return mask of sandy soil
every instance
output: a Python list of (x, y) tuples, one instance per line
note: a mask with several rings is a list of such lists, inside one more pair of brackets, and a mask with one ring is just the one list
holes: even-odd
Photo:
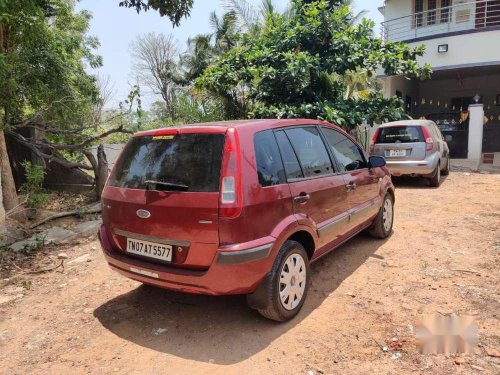
[[(105, 264), (95, 237), (78, 245), (54, 249), (52, 255), (64, 250), (71, 260), (83, 254), (90, 254), (89, 259), (65, 268), (65, 273), (55, 272), (38, 275), (19, 274), (4, 281), (0, 296), (17, 295), (17, 300), (0, 306), (0, 374), (72, 374), (85, 373), (162, 374), (166, 373), (255, 374), (269, 373), (278, 374), (406, 374), (411, 373), (434, 374), (500, 374), (500, 359), (494, 356), (494, 350), (500, 350), (500, 272), (500, 175), (471, 174), (454, 171), (437, 190), (417, 181), (401, 181), (397, 187), (394, 235), (387, 240), (379, 241), (362, 234), (313, 265), (313, 282), (309, 296), (299, 316), (287, 324), (278, 324), (268, 321), (246, 307), (244, 296), (212, 297), (183, 295), (146, 287), (115, 274)], [(473, 314), (479, 326), (480, 342), (475, 354), (461, 357), (417, 354), (413, 329), (419, 314), (436, 313)]]

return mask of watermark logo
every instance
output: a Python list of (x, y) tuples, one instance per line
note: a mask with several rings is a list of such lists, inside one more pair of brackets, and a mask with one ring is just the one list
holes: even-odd
[(445, 315), (435, 314), (422, 316), (415, 326), (415, 332), (417, 340), (417, 346), (421, 354), (472, 354), (478, 343), (478, 327), (472, 316)]

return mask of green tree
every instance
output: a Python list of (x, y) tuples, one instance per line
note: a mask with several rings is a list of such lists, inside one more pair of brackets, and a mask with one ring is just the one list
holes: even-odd
[(139, 13), (141, 11), (146, 11), (150, 9), (158, 11), (160, 15), (168, 17), (174, 26), (179, 26), (180, 22), (184, 17), (189, 17), (191, 9), (193, 5), (193, 0), (124, 0), (119, 2), (119, 6), (133, 8)]
[(187, 51), (181, 55), (180, 64), (183, 70), (183, 84), (188, 85), (201, 75), (208, 67), (213, 60), (216, 54), (215, 47), (211, 45), (212, 38), (212, 34), (200, 34), (189, 38), (187, 42)]
[(222, 17), (218, 17), (214, 10), (210, 15), (209, 19), (211, 28), (212, 28), (215, 46), (214, 47), (217, 54), (221, 54), (226, 52), (234, 46), (236, 45), (235, 37), (237, 33), (236, 28), (237, 27), (236, 20), (236, 14), (232, 11), (225, 13)]
[(94, 100), (99, 96), (95, 78), (85, 72), (85, 64), (95, 67), (101, 66), (101, 59), (91, 52), (98, 44), (97, 39), (86, 36), (90, 16), (88, 12), (74, 13), (74, 0), (20, 0), (18, 1), (0, 1), (0, 157), (2, 164), (3, 201), (7, 210), (18, 204), (11, 171), (8, 162), (4, 132), (19, 126), (29, 125), (34, 126), (38, 122), (54, 123), (67, 121), (73, 124), (81, 123), (92, 108)]
[(197, 81), (197, 87), (209, 90), (220, 97), (230, 97), (236, 101), (235, 105), (243, 112), (248, 111), (250, 117), (292, 118), (301, 117), (318, 118), (332, 121), (349, 129), (365, 121), (372, 122), (380, 118), (397, 119), (405, 115), (401, 101), (396, 98), (384, 99), (379, 91), (375, 90), (364, 95), (345, 94), (349, 91), (349, 79), (337, 79), (363, 71), (368, 80), (372, 78), (380, 68), (390, 75), (396, 74), (414, 78), (424, 78), (430, 74), (430, 66), (418, 66), (417, 57), (423, 55), (424, 47), (411, 48), (406, 45), (389, 42), (385, 43), (373, 33), (374, 22), (366, 20), (353, 22), (355, 16), (344, 1), (314, 1), (294, 0), (290, 14), (269, 13), (259, 34), (249, 32), (241, 37), (241, 42), (218, 59)]

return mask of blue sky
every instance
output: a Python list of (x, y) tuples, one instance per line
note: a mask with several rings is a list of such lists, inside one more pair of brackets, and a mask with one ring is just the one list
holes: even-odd
[[(209, 13), (214, 9), (221, 15), (224, 10), (219, 0), (195, 0), (190, 18), (183, 20), (180, 27), (174, 29), (168, 19), (160, 17), (157, 13), (152, 11), (138, 14), (133, 10), (118, 7), (118, 0), (80, 0), (77, 4), (77, 9), (87, 9), (94, 15), (91, 24), (90, 34), (98, 37), (102, 46), (96, 51), (103, 57), (104, 63), (103, 67), (99, 69), (99, 74), (109, 77), (114, 89), (114, 96), (110, 104), (114, 105), (121, 100), (125, 99), (130, 89), (130, 85), (135, 83), (131, 68), (130, 43), (138, 35), (149, 32), (166, 33), (173, 33), (178, 40), (180, 49), (184, 51), (186, 40), (191, 36), (209, 31)], [(368, 10), (367, 16), (377, 22), (377, 31), (382, 18), (376, 7), (383, 5), (383, 0), (355, 0), (355, 11)], [(154, 100), (147, 92), (143, 92), (146, 105)], [(284, 8), (289, 0), (275, 0), (277, 5)], [(260, 0), (249, 0), (249, 2), (256, 5), (260, 3)]]

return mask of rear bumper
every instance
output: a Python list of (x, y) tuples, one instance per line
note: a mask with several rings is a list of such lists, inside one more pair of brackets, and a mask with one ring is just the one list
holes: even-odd
[(392, 175), (432, 175), (436, 169), (437, 163), (437, 159), (432, 158), (418, 161), (394, 161), (386, 160), (386, 164)]
[(208, 269), (203, 271), (167, 266), (130, 257), (122, 252), (113, 248), (107, 236), (105, 228), (101, 226), (99, 233), (99, 239), (107, 262), (112, 269), (129, 278), (150, 285), (183, 292), (214, 295), (237, 294), (245, 294), (252, 293), (272, 267), (273, 260), (270, 255), (274, 241), (274, 237), (268, 237), (245, 244), (238, 244), (218, 249), (212, 265)]

